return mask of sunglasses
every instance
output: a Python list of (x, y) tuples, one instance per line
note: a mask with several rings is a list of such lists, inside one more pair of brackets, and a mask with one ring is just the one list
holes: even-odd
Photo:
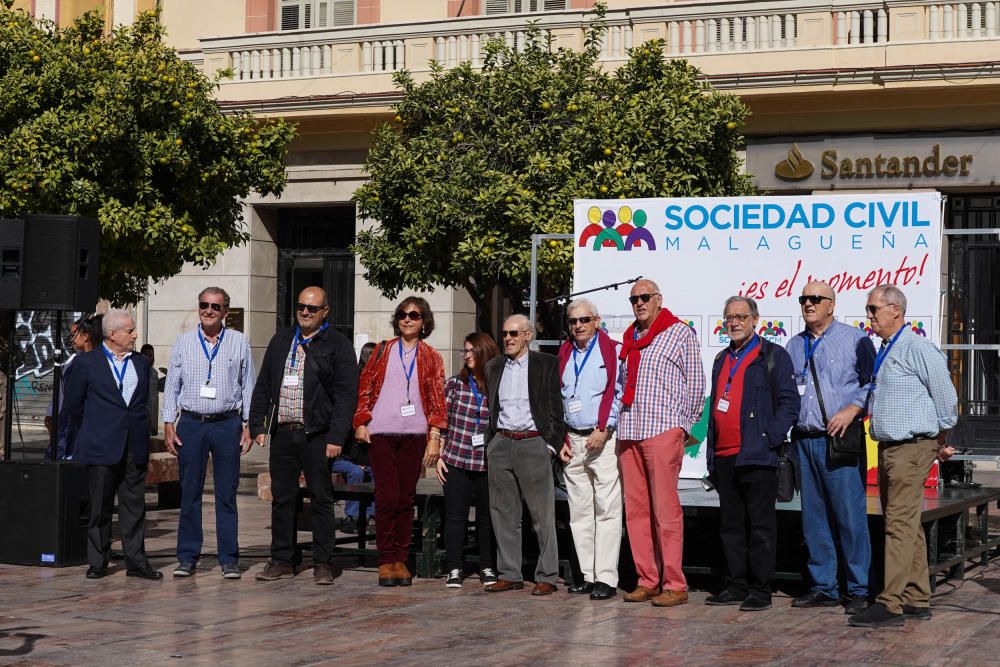
[(636, 305), (641, 298), (642, 303), (647, 303), (655, 296), (659, 295), (659, 293), (641, 293), (643, 294), (633, 295), (629, 297), (629, 301), (632, 305)]
[(798, 298), (799, 306), (807, 304), (807, 302), (813, 305), (818, 305), (824, 300), (834, 300), (831, 298), (826, 296), (820, 295), (803, 295)]
[(865, 309), (871, 316), (875, 316), (878, 310), (882, 308), (891, 306), (896, 304), (884, 304), (882, 305), (866, 305)]
[(414, 310), (406, 312), (396, 311), (396, 319), (400, 321), (406, 320), (419, 321), (423, 319), (423, 314), (418, 311)]
[(309, 313), (315, 314), (319, 312), (327, 306), (319, 305), (307, 304), (299, 302), (300, 303), (296, 303), (296, 311), (299, 312), (307, 311), (307, 309)]
[(500, 332), (502, 338), (516, 338), (523, 334), (528, 332), (516, 330), (504, 330)]
[(597, 319), (595, 316), (584, 316), (586, 317), (574, 318), (568, 318), (568, 322), (570, 326), (574, 326), (578, 323), (583, 324), (587, 324)]
[(222, 304), (199, 301), (199, 310), (206, 310), (210, 309), (216, 312), (220, 312), (223, 308)]

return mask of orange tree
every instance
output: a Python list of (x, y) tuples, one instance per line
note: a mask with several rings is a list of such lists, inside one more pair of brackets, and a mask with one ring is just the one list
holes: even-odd
[[(466, 63), (447, 70), (435, 65), (428, 80), (418, 85), (407, 71), (398, 73), (394, 80), (403, 93), (394, 120), (375, 129), (367, 163), (370, 181), (355, 194), (361, 214), (380, 223), (358, 237), (355, 248), (369, 281), (391, 298), (404, 289), (432, 289), (439, 285), (466, 289), (479, 307), (481, 328), (489, 331), (489, 296), (497, 286), (518, 307), (526, 301), (530, 270), (530, 235), (572, 232), (573, 199), (675, 196), (717, 196), (750, 193), (751, 187), (736, 152), (748, 111), (737, 97), (712, 91), (686, 61), (665, 59), (661, 42), (650, 42), (632, 49), (628, 61), (611, 74), (600, 67), (603, 7), (598, 6), (582, 51), (559, 49), (534, 25), (522, 51), (495, 40), (487, 44), (481, 71)], [(573, 244), (552, 241), (541, 250), (539, 271), (542, 294), (553, 295), (568, 290)]]
[(89, 12), (66, 28), (32, 20), (25, 12), (11, 10), (11, 0), (0, 0), (0, 218), (14, 218), (33, 213), (75, 214), (98, 218), (102, 232), (99, 275), (102, 295), (116, 303), (134, 303), (144, 294), (148, 280), (162, 280), (177, 273), (185, 261), (207, 266), (226, 248), (247, 241), (248, 235), (242, 221), (240, 199), (255, 191), (263, 195), (281, 193), (285, 184), (284, 158), (295, 129), (282, 121), (260, 125), (248, 114), (223, 115), (214, 98), (217, 86), (162, 42), (163, 30), (154, 13), (141, 15), (132, 26), (105, 33), (103, 17)]

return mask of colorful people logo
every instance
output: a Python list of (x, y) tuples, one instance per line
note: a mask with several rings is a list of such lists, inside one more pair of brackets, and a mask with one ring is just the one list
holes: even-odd
[(684, 319), (683, 322), (688, 325), (691, 329), (697, 333), (697, 326), (694, 320), (692, 319)]
[(728, 332), (724, 320), (720, 319), (717, 319), (715, 328), (713, 330), (713, 335), (719, 336), (720, 338), (724, 336), (728, 337)]
[(905, 326), (910, 327), (913, 332), (918, 335), (924, 337), (928, 336), (925, 329), (922, 321), (917, 321), (916, 323), (910, 322), (906, 322)]
[(787, 333), (783, 326), (784, 326), (782, 321), (768, 321), (758, 330), (758, 335), (765, 337), (787, 337)]
[(871, 338), (875, 336), (875, 332), (871, 328), (868, 320), (858, 320), (854, 319), (852, 326), (858, 328)]
[(629, 206), (621, 206), (617, 212), (612, 209), (602, 211), (599, 207), (593, 206), (588, 211), (589, 224), (579, 239), (579, 247), (585, 247), (593, 239), (592, 250), (597, 251), (604, 247), (614, 247), (620, 250), (630, 250), (645, 243), (649, 250), (656, 250), (655, 242), (652, 233), (646, 229), (647, 215), (641, 208), (633, 212)]

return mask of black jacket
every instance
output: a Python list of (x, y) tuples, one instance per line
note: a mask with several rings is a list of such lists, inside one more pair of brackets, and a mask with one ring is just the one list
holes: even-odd
[[(318, 333), (304, 348), (306, 355), (303, 386), (304, 396), (304, 419), (305, 431), (310, 438), (326, 434), (326, 443), (344, 446), (352, 433), (352, 419), (358, 397), (358, 368), (352, 344), (343, 335), (328, 328)], [(295, 327), (285, 327), (273, 336), (267, 348), (251, 399), (249, 426), (253, 437), (265, 432), (264, 420), (278, 402), (279, 392), (286, 370), (286, 363), (295, 333)]]
[[(564, 444), (566, 435), (558, 358), (552, 355), (531, 351), (528, 359), (529, 399), (532, 416), (537, 429), (547, 444), (558, 452)], [(499, 412), (498, 393), (501, 379), (505, 368), (506, 356), (501, 355), (489, 361), (485, 368), (488, 387), (488, 403), (490, 410), (490, 420), (486, 435), (487, 443), (496, 434)]]

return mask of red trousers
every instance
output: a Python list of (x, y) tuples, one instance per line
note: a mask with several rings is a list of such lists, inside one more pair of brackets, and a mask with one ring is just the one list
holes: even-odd
[(416, 485), (420, 475), (427, 440), (425, 434), (409, 435), (376, 435), (372, 434), (369, 455), (375, 487), (375, 531), (379, 565), (407, 561), (411, 542)]

